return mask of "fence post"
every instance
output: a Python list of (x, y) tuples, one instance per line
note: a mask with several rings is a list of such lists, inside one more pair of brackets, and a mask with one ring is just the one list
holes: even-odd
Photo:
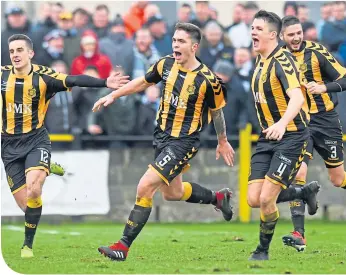
[(248, 176), (249, 175), (251, 159), (251, 143), (252, 145), (251, 136), (252, 128), (251, 124), (247, 124), (245, 128), (240, 131), (239, 142), (239, 156), (240, 160), (239, 165), (239, 217), (240, 221), (246, 223), (250, 221), (251, 217), (251, 209), (247, 203)]

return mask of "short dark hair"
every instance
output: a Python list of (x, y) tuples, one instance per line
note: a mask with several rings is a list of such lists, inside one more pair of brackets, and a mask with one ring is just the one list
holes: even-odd
[(108, 11), (107, 12), (107, 13), (111, 12), (109, 11), (109, 7), (108, 6), (104, 4), (99, 4), (101, 5), (97, 5), (95, 9), (95, 11), (104, 10)]
[(13, 41), (22, 40), (26, 42), (27, 46), (30, 50), (33, 50), (33, 43), (31, 39), (27, 36), (23, 34), (15, 34), (11, 36), (8, 39), (8, 45)]
[(307, 5), (303, 4), (299, 4), (298, 7), (299, 8), (305, 8), (303, 9), (308, 8)]
[(178, 30), (182, 30), (188, 33), (193, 41), (194, 41), (199, 44), (201, 40), (202, 36), (201, 29), (197, 26), (193, 24), (189, 23), (182, 23), (180, 22), (175, 25), (175, 31)]
[(245, 3), (244, 8), (246, 10), (259, 10), (259, 8), (257, 4), (253, 1), (249, 1)]
[(301, 23), (297, 17), (293, 16), (285, 16), (282, 20), (282, 31), (284, 31), (287, 27), (292, 25), (301, 24)]
[(197, 0), (195, 3), (196, 5), (199, 4), (204, 4), (209, 5), (209, 1), (205, 1), (201, 0), (202, 1)]
[(292, 7), (295, 11), (296, 15), (298, 11), (298, 6), (296, 1), (286, 1), (284, 5), (283, 12), (284, 10), (284, 15), (288, 7)]
[(276, 14), (272, 12), (268, 12), (264, 10), (260, 10), (255, 14), (254, 19), (262, 19), (266, 22), (271, 26), (271, 30), (277, 32), (277, 38), (279, 38), (282, 26), (282, 22), (279, 16)]
[(187, 8), (192, 9), (191, 5), (187, 3), (183, 3), (181, 6), (181, 8)]

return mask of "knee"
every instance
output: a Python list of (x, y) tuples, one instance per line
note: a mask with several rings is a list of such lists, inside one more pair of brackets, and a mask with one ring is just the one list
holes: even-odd
[(45, 180), (45, 176), (39, 175), (35, 176), (37, 177), (33, 177), (29, 179), (28, 178), (26, 183), (27, 187), (27, 197), (30, 198), (39, 198), (37, 197), (41, 196), (42, 190), (42, 186)]
[(144, 175), (139, 182), (138, 186), (137, 187), (137, 197), (148, 198), (153, 198), (154, 195), (157, 189), (159, 184), (154, 182), (148, 177), (145, 175)]
[(261, 210), (262, 209), (268, 208), (269, 207), (275, 205), (275, 203), (274, 198), (270, 197), (266, 195), (265, 196), (261, 194), (259, 200)]
[(178, 201), (182, 198), (184, 194), (184, 190), (166, 190), (162, 192), (162, 196), (164, 200), (169, 201)]
[(260, 206), (260, 202), (258, 196), (254, 196), (253, 194), (249, 193), (248, 192), (247, 201), (248, 205), (253, 208), (259, 208)]
[(25, 213), (26, 212), (27, 204), (27, 200), (23, 200), (18, 202), (17, 203), (21, 210)]

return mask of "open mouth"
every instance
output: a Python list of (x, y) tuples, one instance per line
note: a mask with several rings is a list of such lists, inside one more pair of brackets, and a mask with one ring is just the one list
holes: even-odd
[(175, 51), (174, 52), (174, 57), (176, 58), (180, 58), (181, 56), (181, 52)]
[(299, 46), (301, 42), (301, 40), (297, 41), (293, 41), (292, 44), (294, 46)]
[(257, 38), (252, 38), (254, 48), (255, 47), (257, 47), (259, 43), (259, 39)]
[(19, 64), (21, 60), (19, 59), (13, 59), (13, 61), (15, 64)]

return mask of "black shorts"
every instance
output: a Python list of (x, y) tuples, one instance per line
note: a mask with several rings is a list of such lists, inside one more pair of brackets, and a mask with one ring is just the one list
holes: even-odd
[(249, 179), (249, 184), (253, 183), (257, 181), (262, 181), (266, 178), (273, 183), (281, 185), (285, 189), (293, 182), (305, 155), (308, 142), (309, 130), (305, 129), (304, 131), (296, 132), (286, 132), (281, 141), (266, 140), (265, 135), (261, 134), (257, 144), (256, 151), (253, 155), (251, 161), (251, 165)]
[(344, 163), (343, 141), (342, 138), (343, 134), (338, 114), (335, 110), (332, 110), (328, 112), (319, 113), (315, 114), (311, 114), (311, 118), (309, 126), (310, 131), (310, 135), (308, 147), (307, 152), (307, 156), (305, 156), (304, 160), (308, 165), (309, 159), (313, 158), (313, 150), (314, 148), (323, 159), (327, 168), (334, 168), (339, 166)]
[(177, 176), (181, 173), (186, 171), (189, 167), (188, 161), (192, 159), (196, 154), (198, 150), (200, 145), (199, 134), (194, 135), (182, 138), (176, 138), (169, 135), (161, 131), (161, 129), (156, 129), (154, 135), (154, 141), (153, 143), (155, 151), (155, 160), (148, 166), (154, 170), (167, 185)]
[(50, 171), (51, 145), (47, 130), (43, 127), (26, 134), (7, 135), (2, 133), (1, 137), (1, 157), (4, 164), (8, 183), (13, 194), (19, 191), (25, 187), (26, 179), (26, 173), (31, 170), (45, 170), (49, 176)]

